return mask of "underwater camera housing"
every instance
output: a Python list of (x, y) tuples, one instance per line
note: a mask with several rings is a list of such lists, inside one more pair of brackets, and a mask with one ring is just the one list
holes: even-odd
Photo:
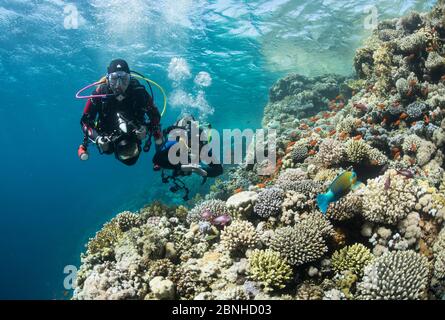
[(116, 159), (125, 164), (126, 165), (130, 166), (134, 165), (137, 161), (141, 153), (142, 148), (139, 141), (136, 136), (137, 135), (132, 134), (128, 134), (124, 133), (119, 136), (113, 140), (114, 144), (114, 152)]

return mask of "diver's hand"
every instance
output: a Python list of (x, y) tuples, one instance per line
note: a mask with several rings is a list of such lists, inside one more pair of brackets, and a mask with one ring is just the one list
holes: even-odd
[(135, 130), (135, 134), (136, 134), (138, 140), (142, 140), (141, 141), (145, 139), (147, 135), (147, 130), (145, 126), (140, 126), (139, 128)]
[(95, 142), (100, 148), (103, 152), (107, 152), (110, 148), (111, 141), (109, 137), (107, 136), (98, 136), (95, 141)]
[(196, 173), (201, 176), (204, 177), (208, 176), (207, 175), (207, 172), (198, 165), (192, 164), (188, 164), (190, 165), (181, 165), (181, 170), (184, 172), (192, 172)]

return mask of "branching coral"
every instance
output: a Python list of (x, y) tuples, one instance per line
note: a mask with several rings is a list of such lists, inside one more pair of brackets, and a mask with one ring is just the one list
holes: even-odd
[(434, 276), (438, 279), (440, 279), (445, 278), (445, 229), (443, 229), (439, 234), (439, 235), (435, 243), (434, 242), (433, 251), (435, 260), (434, 265)]
[(190, 269), (185, 266), (178, 269), (175, 281), (176, 285), (176, 291), (179, 296), (186, 299), (192, 299), (198, 294), (207, 290), (208, 285), (201, 279), (199, 270)]
[(176, 266), (168, 259), (160, 259), (158, 260), (150, 261), (149, 263), (148, 270), (146, 274), (147, 279), (150, 280), (156, 277), (160, 276), (164, 278), (168, 278), (173, 279), (176, 271)]
[(123, 237), (123, 233), (118, 224), (114, 221), (109, 221), (111, 222), (106, 223), (100, 231), (96, 233), (95, 237), (90, 240), (87, 245), (87, 254), (93, 254), (102, 253), (102, 256), (108, 256), (112, 254), (114, 245)]
[(308, 151), (309, 151), (306, 145), (296, 144), (293, 148), (291, 152), (290, 156), (294, 163), (298, 163), (303, 161), (308, 155)]
[(116, 221), (120, 228), (123, 232), (127, 231), (134, 227), (138, 227), (142, 222), (140, 216), (137, 214), (133, 213), (129, 211), (126, 211), (119, 214), (115, 217)]
[(294, 180), (279, 178), (276, 183), (276, 186), (286, 191), (294, 191), (303, 194), (309, 198), (313, 198), (319, 193), (323, 190), (323, 186), (321, 182), (307, 179), (308, 180)]
[(308, 227), (312, 224), (308, 222), (303, 224), (299, 223), (295, 227), (284, 227), (276, 229), (275, 232), (270, 241), (270, 246), (272, 250), (279, 252), (282, 257), (291, 265), (296, 266), (309, 262), (317, 260), (323, 256), (327, 251), (327, 247), (321, 230)]
[(221, 243), (225, 249), (232, 253), (242, 252), (248, 249), (253, 249), (257, 244), (259, 239), (257, 233), (253, 224), (247, 221), (234, 220), (231, 225), (226, 227), (221, 233)]
[(334, 252), (332, 256), (332, 266), (334, 270), (338, 273), (345, 271), (349, 271), (358, 276), (361, 276), (366, 265), (367, 265), (373, 260), (373, 256), (370, 250), (360, 243), (357, 243), (350, 246), (348, 246)]
[(384, 175), (372, 180), (369, 180), (367, 185), (363, 192), (363, 216), (368, 220), (374, 222), (380, 222), (390, 224), (394, 224), (405, 217), (415, 206), (416, 202), (416, 188), (412, 181), (399, 174), (394, 170), (388, 170)]
[(334, 235), (334, 229), (332, 224), (326, 219), (324, 215), (318, 212), (313, 212), (308, 215), (301, 218), (301, 220), (296, 227), (297, 230), (309, 230), (314, 229), (321, 233), (323, 237), (329, 237)]
[(319, 151), (316, 156), (316, 162), (327, 168), (339, 165), (344, 159), (345, 155), (344, 145), (337, 140), (331, 139), (326, 139), (320, 144)]
[(248, 258), (249, 266), (248, 273), (251, 279), (260, 283), (263, 285), (266, 291), (271, 291), (275, 288), (281, 289), (285, 287), (287, 282), (292, 278), (292, 270), (285, 260), (280, 257), (280, 254), (269, 249), (265, 250), (254, 250)]
[(392, 300), (419, 299), (425, 298), (429, 277), (429, 264), (427, 258), (411, 250), (406, 251), (397, 251), (389, 252), (371, 262), (367, 267), (365, 267), (363, 280), (358, 285), (358, 295), (359, 299)]
[(297, 288), (296, 300), (321, 300), (323, 296), (323, 290), (321, 287), (314, 284), (305, 282)]
[(362, 140), (349, 140), (345, 145), (345, 150), (348, 161), (356, 163), (360, 163), (365, 161), (369, 158), (370, 147), (367, 143)]

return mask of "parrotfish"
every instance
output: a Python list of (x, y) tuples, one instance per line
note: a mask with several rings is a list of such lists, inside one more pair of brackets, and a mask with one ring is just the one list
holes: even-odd
[(338, 201), (342, 197), (346, 195), (350, 190), (356, 190), (362, 183), (357, 180), (357, 174), (353, 171), (345, 171), (335, 178), (329, 187), (326, 193), (318, 195), (316, 200), (319, 208), (323, 214), (326, 214), (328, 207), (330, 203)]

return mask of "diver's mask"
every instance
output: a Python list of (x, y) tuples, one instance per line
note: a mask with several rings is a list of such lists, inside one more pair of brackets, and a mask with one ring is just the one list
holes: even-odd
[(116, 94), (117, 96), (121, 96), (124, 94), (128, 87), (130, 83), (130, 74), (124, 71), (118, 71), (114, 72), (107, 75), (107, 78), (109, 86), (115, 95)]

